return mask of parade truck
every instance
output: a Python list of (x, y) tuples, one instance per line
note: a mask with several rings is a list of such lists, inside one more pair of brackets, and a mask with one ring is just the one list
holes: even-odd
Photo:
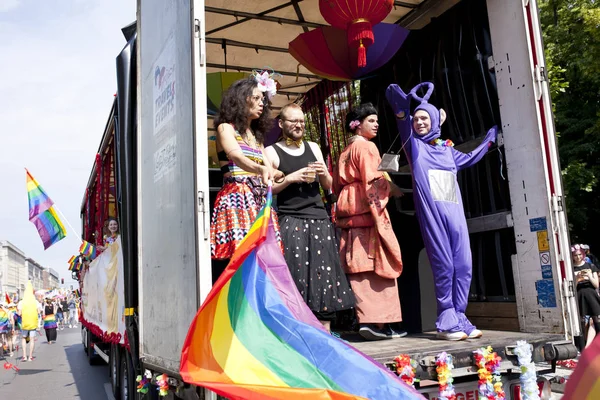
[[(574, 343), (582, 336), (575, 298), (564, 196), (536, 0), (397, 0), (384, 22), (397, 24), (411, 31), (401, 49), (381, 68), (357, 80), (328, 81), (290, 55), (287, 45), (302, 33), (325, 26), (317, 0), (180, 0), (138, 0), (136, 22), (122, 29), (127, 43), (116, 59), (117, 90), (81, 206), (83, 239), (96, 246), (102, 245), (104, 224), (109, 216), (119, 218), (120, 238), (79, 271), (82, 299), (82, 340), (91, 363), (103, 358), (109, 365), (112, 390), (116, 399), (138, 398), (137, 376), (159, 383), (176, 398), (216, 398), (216, 394), (183, 382), (179, 372), (182, 348), (189, 326), (216, 278), (212, 274), (209, 238), (212, 205), (223, 180), (216, 159), (213, 118), (227, 83), (266, 67), (278, 73), (278, 94), (271, 100), (274, 114), (290, 101), (302, 105), (307, 117), (307, 136), (318, 143), (332, 172), (348, 136), (340, 128), (345, 114), (355, 103), (370, 101), (378, 108), (381, 126), (375, 142), (382, 153), (399, 151), (395, 116), (385, 101), (385, 88), (395, 82), (407, 91), (421, 81), (432, 81), (437, 89), (431, 102), (447, 110), (448, 120), (442, 128), (442, 137), (452, 139), (459, 150), (467, 152), (476, 147), (492, 124), (500, 128), (497, 143), (477, 166), (458, 173), (469, 230), (473, 257), (473, 282), (466, 316), (484, 332), (481, 339), (452, 342), (435, 339), (436, 304), (432, 276), (412, 204), (410, 172), (405, 164), (389, 174), (406, 194), (387, 207), (403, 253), (404, 270), (399, 282), (403, 319), (401, 328), (410, 332), (405, 338), (372, 342), (360, 341), (351, 315), (342, 315), (334, 327), (347, 342), (395, 372), (399, 356), (414, 361), (417, 389), (428, 399), (438, 399), (436, 357), (445, 352), (454, 358), (453, 376), (458, 399), (477, 398), (478, 372), (473, 352), (490, 345), (502, 360), (498, 368), (508, 399), (521, 399), (519, 360), (515, 352), (518, 340), (531, 350), (542, 398), (549, 398), (549, 381), (558, 361), (578, 355)], [(157, 394), (153, 385), (146, 396)]]

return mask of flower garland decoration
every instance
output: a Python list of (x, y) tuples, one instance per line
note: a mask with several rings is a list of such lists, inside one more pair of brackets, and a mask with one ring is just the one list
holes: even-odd
[(137, 392), (144, 394), (148, 393), (150, 382), (145, 376), (139, 375), (138, 375), (136, 379), (136, 381), (138, 384), (137, 388)]
[(537, 383), (536, 370), (535, 365), (532, 361), (532, 351), (530, 345), (525, 341), (517, 341), (514, 352), (517, 356), (520, 369), (521, 396), (522, 400), (540, 400), (539, 390)]
[(491, 346), (487, 346), (474, 351), (475, 363), (478, 369), (479, 383), (478, 389), (480, 399), (495, 400), (505, 399), (506, 396), (502, 386), (502, 382), (500, 372), (500, 368), (501, 358), (493, 350)]
[(164, 374), (157, 376), (156, 381), (156, 382), (158, 386), (157, 390), (159, 390), (159, 394), (162, 398), (168, 395), (169, 386), (168, 382), (168, 378), (166, 374)]
[(454, 368), (451, 355), (446, 353), (447, 352), (442, 352), (437, 356), (436, 361), (436, 370), (438, 378), (439, 388), (439, 400), (456, 400), (456, 395), (455, 390), (453, 385), (452, 370)]
[(420, 380), (416, 378), (416, 371), (418, 364), (415, 359), (411, 359), (409, 355), (404, 354), (397, 356), (394, 360), (396, 372), (403, 381), (407, 384), (414, 387), (414, 383)]
[(356, 120), (354, 120), (349, 123), (349, 126), (351, 130), (355, 130), (360, 124), (360, 121)]
[(435, 146), (448, 147), (454, 147), (454, 143), (449, 139), (443, 140), (439, 138), (429, 141), (431, 142), (429, 143)]
[(253, 70), (253, 76), (258, 84), (258, 88), (261, 92), (265, 92), (268, 99), (271, 100), (273, 96), (275, 96), (277, 92), (277, 83), (274, 79), (280, 76), (280, 75), (269, 69), (266, 69), (261, 71)]

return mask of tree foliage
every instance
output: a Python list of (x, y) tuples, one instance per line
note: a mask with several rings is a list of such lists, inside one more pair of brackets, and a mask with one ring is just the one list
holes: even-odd
[(571, 229), (572, 241), (588, 243), (600, 253), (600, 237), (595, 230), (600, 224), (599, 184), (600, 169), (600, 0), (541, 0), (539, 4), (545, 47), (546, 61), (554, 109), (563, 177), (566, 195), (567, 211)]

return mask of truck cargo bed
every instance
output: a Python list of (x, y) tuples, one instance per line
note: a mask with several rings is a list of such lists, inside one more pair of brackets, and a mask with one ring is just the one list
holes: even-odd
[(484, 346), (490, 346), (504, 359), (506, 358), (505, 351), (506, 346), (514, 346), (518, 340), (525, 340), (534, 347), (534, 360), (539, 362), (543, 361), (542, 346), (549, 342), (559, 342), (565, 340), (563, 335), (539, 333), (527, 333), (492, 330), (483, 330), (483, 338), (459, 341), (452, 341), (440, 340), (436, 338), (435, 332), (426, 332), (419, 334), (412, 334), (402, 338), (378, 341), (365, 341), (355, 332), (342, 333), (342, 338), (356, 348), (382, 364), (391, 364), (396, 356), (403, 354), (407, 354), (424, 366), (429, 364), (437, 354), (444, 351), (453, 355), (455, 368), (467, 368), (473, 365), (471, 356), (473, 351)]

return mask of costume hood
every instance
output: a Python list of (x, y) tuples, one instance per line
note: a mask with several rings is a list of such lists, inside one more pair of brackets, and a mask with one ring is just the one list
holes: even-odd
[[(410, 91), (409, 96), (413, 98), (413, 99), (421, 104), (415, 108), (415, 113), (420, 110), (426, 111), (429, 114), (431, 122), (431, 128), (430, 132), (423, 136), (418, 135), (414, 130), (412, 126), (411, 127), (414, 137), (425, 142), (430, 142), (430, 141), (440, 137), (441, 133), (441, 119), (440, 110), (436, 107), (428, 102), (429, 99), (434, 89), (433, 83), (429, 82), (423, 82), (416, 86)], [(417, 95), (417, 91), (423, 87), (427, 87), (428, 89), (426, 94), (422, 98)]]

